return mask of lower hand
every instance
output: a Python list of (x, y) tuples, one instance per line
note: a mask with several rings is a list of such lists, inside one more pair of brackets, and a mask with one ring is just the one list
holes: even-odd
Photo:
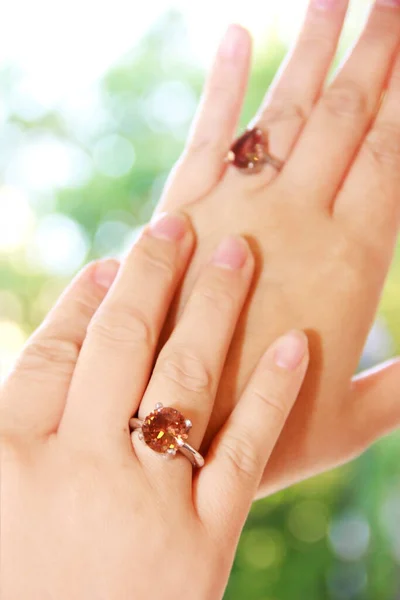
[[(5, 383), (0, 400), (1, 474), (1, 526), (2, 592), (7, 600), (56, 598), (60, 600), (154, 598), (160, 595), (166, 600), (187, 596), (194, 600), (222, 598), (238, 539), (268, 458), (301, 386), (308, 360), (306, 336), (294, 331), (277, 341), (262, 357), (238, 405), (214, 440), (202, 469), (194, 470), (186, 457), (179, 454), (167, 461), (133, 433), (131, 438), (127, 422), (137, 410), (143, 420), (160, 401), (189, 417), (193, 424), (188, 442), (200, 447), (210, 416), (227, 351), (253, 275), (254, 261), (247, 245), (241, 238), (227, 238), (214, 254), (197, 279), (180, 322), (153, 365), (158, 339), (172, 297), (189, 259), (194, 237), (185, 218), (170, 215), (148, 227), (120, 268), (112, 260), (92, 265), (78, 277), (28, 343), (14, 371)], [(147, 441), (159, 450), (174, 449), (178, 441), (165, 430), (155, 430)]]

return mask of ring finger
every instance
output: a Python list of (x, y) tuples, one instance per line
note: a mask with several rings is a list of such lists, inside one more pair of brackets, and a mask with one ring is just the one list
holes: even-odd
[[(215, 252), (210, 262), (203, 270), (188, 302), (182, 317), (160, 354), (139, 410), (139, 416), (143, 418), (154, 409), (155, 404), (161, 402), (166, 406), (175, 408), (193, 423), (189, 441), (196, 448), (200, 446), (210, 417), (221, 374), (235, 328), (250, 286), (254, 265), (254, 261), (247, 244), (242, 238), (230, 237), (223, 241)], [(139, 451), (139, 458), (149, 452)]]
[[(334, 57), (348, 4), (348, 0), (311, 0), (301, 32), (293, 50), (289, 55), (267, 93), (257, 113), (249, 127), (257, 126), (268, 134), (268, 151), (279, 160), (286, 161), (308, 118), (319, 96)], [(256, 178), (242, 178), (235, 168), (228, 170), (225, 178), (236, 186), (238, 175), (246, 188), (261, 189), (274, 180), (279, 172), (276, 168), (267, 165)]]
[[(272, 154), (282, 160), (287, 160), (293, 147), (319, 96), (324, 84), (337, 47), (348, 5), (348, 0), (311, 0), (301, 32), (293, 50), (288, 57), (267, 93), (253, 122), (262, 129), (268, 131), (269, 148)], [(256, 184), (262, 186), (274, 179), (278, 172), (275, 168), (269, 167), (263, 170)]]

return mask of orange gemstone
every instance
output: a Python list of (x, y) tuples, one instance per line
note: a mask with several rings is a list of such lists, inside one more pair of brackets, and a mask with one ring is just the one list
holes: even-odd
[(232, 163), (235, 166), (240, 169), (255, 172), (259, 171), (265, 163), (265, 156), (267, 148), (267, 140), (262, 130), (258, 128), (254, 128), (246, 131), (241, 137), (240, 136), (231, 147)]
[(184, 417), (180, 412), (175, 409), (166, 407), (155, 410), (145, 418), (142, 427), (143, 439), (150, 448), (159, 453), (166, 453), (168, 450), (173, 451), (179, 447), (177, 439), (187, 440), (188, 434), (188, 427)]

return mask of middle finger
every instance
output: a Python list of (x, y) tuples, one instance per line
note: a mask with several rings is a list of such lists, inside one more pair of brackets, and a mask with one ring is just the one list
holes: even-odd
[(308, 122), (286, 166), (284, 176), (290, 187), (296, 190), (307, 189), (308, 193), (303, 195), (304, 201), (309, 205), (329, 207), (332, 203), (339, 187), (367, 131), (376, 112), (396, 55), (400, 40), (400, 2), (396, 0), (376, 0), (364, 32), (347, 61), (332, 84), (322, 96)]
[(162, 216), (145, 230), (122, 265), (118, 276), (101, 307), (92, 320), (76, 366), (59, 432), (72, 436), (76, 439), (90, 439), (92, 445), (104, 443), (104, 434), (108, 435), (112, 430), (127, 434), (129, 417), (137, 410), (149, 377), (159, 336), (174, 293), (186, 266), (193, 246), (193, 233), (186, 218), (174, 214)]

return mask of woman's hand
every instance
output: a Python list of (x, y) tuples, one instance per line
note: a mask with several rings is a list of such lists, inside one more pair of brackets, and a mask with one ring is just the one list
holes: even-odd
[(183, 206), (192, 219), (200, 244), (186, 279), (177, 311), (184, 307), (200, 265), (220, 235), (230, 231), (247, 236), (255, 252), (257, 276), (251, 299), (235, 335), (222, 380), (221, 389), (211, 423), (208, 440), (212, 438), (238, 398), (265, 344), (293, 326), (309, 331), (312, 360), (304, 388), (268, 466), (261, 490), (265, 494), (345, 461), (360, 453), (374, 440), (400, 424), (400, 406), (397, 391), (400, 380), (400, 364), (391, 365), (383, 371), (352, 381), (373, 318), (391, 259), (399, 225), (400, 147), (400, 2), (396, 0), (376, 0), (362, 36), (328, 88), (321, 93), (337, 44), (348, 2), (344, 0), (312, 0), (298, 43), (269, 92), (255, 122), (269, 134), (271, 153), (287, 162), (280, 173), (268, 166), (258, 175), (245, 175), (223, 163), (236, 129), (248, 73), (250, 41), (246, 31), (233, 26), (221, 47), (207, 86), (190, 141), (174, 172), (162, 202), (163, 207)]
[[(78, 277), (28, 343), (13, 373), (5, 383), (0, 402), (0, 434), (2, 439), (1, 532), (2, 592), (4, 599), (113, 600), (156, 598), (202, 600), (222, 597), (241, 530), (270, 453), (298, 393), (307, 365), (307, 339), (301, 332), (292, 332), (277, 341), (263, 356), (237, 406), (212, 444), (203, 468), (195, 472), (187, 458), (179, 454), (167, 461), (128, 430), (129, 418), (138, 411), (142, 419), (160, 402), (181, 412), (194, 423), (188, 442), (199, 447), (208, 423), (228, 348), (252, 278), (254, 262), (246, 242), (239, 238), (226, 238), (203, 268), (176, 329), (153, 363), (159, 335), (172, 297), (187, 264), (193, 245), (193, 235), (186, 218), (167, 214), (147, 228), (118, 271), (118, 265), (110, 260), (92, 265)], [(157, 445), (169, 431), (156, 431)]]

